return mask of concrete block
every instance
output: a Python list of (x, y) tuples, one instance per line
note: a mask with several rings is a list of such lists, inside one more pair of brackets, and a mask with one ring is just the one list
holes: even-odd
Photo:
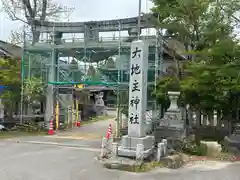
[(164, 143), (158, 143), (157, 154), (157, 160), (158, 162), (162, 159), (161, 158), (163, 155)]
[(114, 143), (116, 142), (112, 143), (112, 152), (115, 157), (117, 157), (118, 153), (118, 143)]
[(108, 138), (103, 137), (102, 140), (101, 147), (101, 151), (100, 156), (101, 158), (105, 157), (106, 153), (107, 139)]
[(163, 147), (163, 156), (166, 156), (167, 154), (167, 139), (162, 139)]
[(142, 162), (144, 158), (144, 145), (142, 144), (137, 144), (136, 153), (136, 160)]

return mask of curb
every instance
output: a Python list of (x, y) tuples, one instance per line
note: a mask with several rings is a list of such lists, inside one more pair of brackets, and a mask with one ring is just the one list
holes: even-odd
[(215, 161), (222, 161), (235, 162), (239, 162), (240, 160), (240, 156), (233, 156), (235, 155), (227, 157), (224, 159), (224, 157), (215, 157), (199, 156), (192, 156), (189, 158), (189, 162), (196, 161), (206, 161), (210, 160)]

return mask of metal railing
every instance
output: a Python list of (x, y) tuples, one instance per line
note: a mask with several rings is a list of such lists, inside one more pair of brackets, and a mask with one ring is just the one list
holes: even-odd
[[(123, 42), (128, 40), (132, 38), (129, 36), (124, 36), (119, 38), (118, 36), (112, 36), (110, 37), (100, 37), (85, 39), (87, 38), (74, 38), (76, 37), (70, 38), (65, 38), (61, 39), (61, 42), (64, 43), (81, 43), (94, 41), (98, 43), (105, 42), (114, 42), (114, 41), (118, 42), (119, 40)], [(50, 44), (52, 43), (52, 39), (40, 39), (38, 43), (36, 44)], [(149, 40), (154, 39), (155, 41), (156, 37), (157, 36), (140, 36), (140, 39), (145, 40)], [(26, 41), (26, 44), (30, 45), (31, 43), (32, 45), (32, 41)]]

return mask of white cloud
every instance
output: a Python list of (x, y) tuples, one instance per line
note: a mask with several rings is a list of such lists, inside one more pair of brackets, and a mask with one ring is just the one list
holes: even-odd
[[(104, 20), (130, 17), (139, 15), (138, 14), (138, 1), (140, 0), (86, 0), (57, 0), (57, 2), (69, 7), (74, 7), (75, 9), (70, 19), (70, 21), (75, 21), (75, 22), (79, 21), (100, 20)], [(9, 19), (5, 13), (1, 12), (0, 13), (0, 39), (3, 40), (7, 40), (10, 34), (11, 30), (13, 30), (18, 28), (22, 25), (18, 22), (13, 22)], [(149, 0), (142, 0), (142, 12), (146, 12), (146, 7), (150, 8), (152, 6)], [(1, 3), (0, 5), (0, 10), (1, 8)]]

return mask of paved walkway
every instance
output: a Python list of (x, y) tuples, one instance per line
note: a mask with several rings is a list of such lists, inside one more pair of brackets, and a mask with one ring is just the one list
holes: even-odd
[(111, 124), (114, 132), (115, 124), (115, 122), (113, 118), (110, 119), (96, 122), (89, 124), (84, 125), (78, 128), (75, 128), (69, 131), (63, 132), (58, 132), (54, 135), (39, 136), (27, 137), (14, 138), (7, 141), (16, 142), (26, 143), (39, 144), (51, 145), (60, 146), (64, 146), (75, 147), (88, 148), (93, 150), (91, 151), (99, 151), (101, 146), (101, 140), (103, 136), (106, 136), (108, 129), (109, 124)]
[(64, 137), (71, 137), (71, 135), (74, 139), (74, 137), (79, 138), (77, 137), (83, 138), (87, 138), (89, 137), (91, 139), (98, 139), (104, 136), (106, 136), (109, 124), (111, 124), (113, 132), (114, 130), (115, 132), (115, 122), (114, 118), (109, 118), (111, 119), (99, 121), (89, 124), (84, 125), (78, 128), (74, 128), (72, 131), (68, 132), (59, 133), (58, 136)]

